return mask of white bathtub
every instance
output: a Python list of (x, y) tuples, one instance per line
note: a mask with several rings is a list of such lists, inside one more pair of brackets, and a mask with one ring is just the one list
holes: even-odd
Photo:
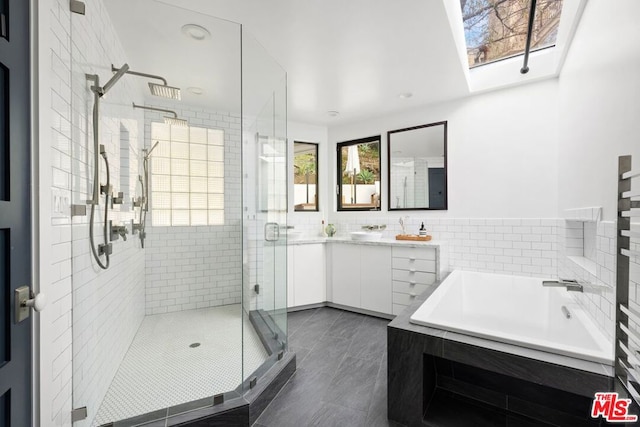
[[(565, 288), (542, 287), (542, 279), (516, 276), (472, 272), (456, 270), (452, 272), (410, 318), (411, 323), (488, 339), (606, 364), (613, 365), (613, 347), (611, 342), (603, 335), (585, 312), (574, 301)], [(567, 318), (562, 309), (564, 305), (569, 311), (572, 318)]]

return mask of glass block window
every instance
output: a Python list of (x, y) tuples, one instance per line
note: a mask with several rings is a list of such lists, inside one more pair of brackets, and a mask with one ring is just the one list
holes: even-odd
[(152, 225), (157, 226), (179, 226), (224, 225), (224, 130), (195, 127), (185, 127), (153, 122), (151, 126), (152, 144), (159, 143), (151, 155), (151, 197)]

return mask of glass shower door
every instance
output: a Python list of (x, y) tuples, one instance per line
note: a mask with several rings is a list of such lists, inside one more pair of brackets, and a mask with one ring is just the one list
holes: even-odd
[[(286, 313), (286, 265), (287, 243), (286, 238), (287, 214), (286, 73), (266, 52), (260, 44), (243, 30), (243, 123), (244, 197), (246, 245), (245, 250), (247, 269), (244, 276), (245, 286), (245, 308), (254, 327), (260, 334), (269, 354), (269, 360), (259, 369), (262, 373), (277, 361), (278, 353), (286, 348), (287, 336)], [(245, 379), (251, 379), (254, 374), (249, 353), (245, 352)]]

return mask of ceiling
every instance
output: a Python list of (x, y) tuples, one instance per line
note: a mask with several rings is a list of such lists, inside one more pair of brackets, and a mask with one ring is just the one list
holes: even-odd
[[(450, 23), (451, 6), (459, 0), (324, 0), (320, 1), (282, 0), (164, 0), (107, 0), (105, 4), (126, 51), (131, 69), (165, 76), (170, 84), (183, 88), (183, 102), (239, 112), (240, 88), (240, 25), (253, 36), (287, 73), (288, 120), (323, 125), (332, 125), (365, 119), (469, 95), (468, 72), (464, 56), (459, 49), (462, 25), (453, 29)], [(190, 39), (181, 33), (181, 26), (189, 23), (201, 24), (211, 32), (211, 37), (201, 42)], [(244, 67), (246, 75), (255, 78), (267, 73), (278, 74), (278, 67), (262, 67), (263, 63)], [(204, 89), (204, 95), (192, 95), (184, 89), (194, 86)], [(327, 111), (339, 111), (338, 117), (331, 117)], [(247, 54), (249, 44), (246, 40), (243, 47)], [(245, 98), (251, 85), (245, 84)], [(399, 97), (410, 92), (410, 97)]]

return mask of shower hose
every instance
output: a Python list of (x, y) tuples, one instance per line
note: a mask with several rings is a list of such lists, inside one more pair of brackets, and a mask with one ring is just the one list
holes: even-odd
[[(94, 163), (93, 198), (90, 211), (89, 230), (90, 243), (93, 256), (99, 267), (106, 270), (109, 266), (110, 262), (110, 258), (108, 246), (108, 220), (109, 204), (110, 172), (108, 159), (105, 151), (100, 149), (98, 129), (99, 113), (99, 95), (96, 93), (94, 97), (93, 116)], [(104, 158), (106, 169), (106, 176), (107, 180), (105, 190), (105, 206), (103, 226), (104, 251), (105, 257), (105, 262), (103, 263), (98, 253), (94, 240), (94, 221), (96, 206), (99, 205), (99, 166), (99, 154)]]

